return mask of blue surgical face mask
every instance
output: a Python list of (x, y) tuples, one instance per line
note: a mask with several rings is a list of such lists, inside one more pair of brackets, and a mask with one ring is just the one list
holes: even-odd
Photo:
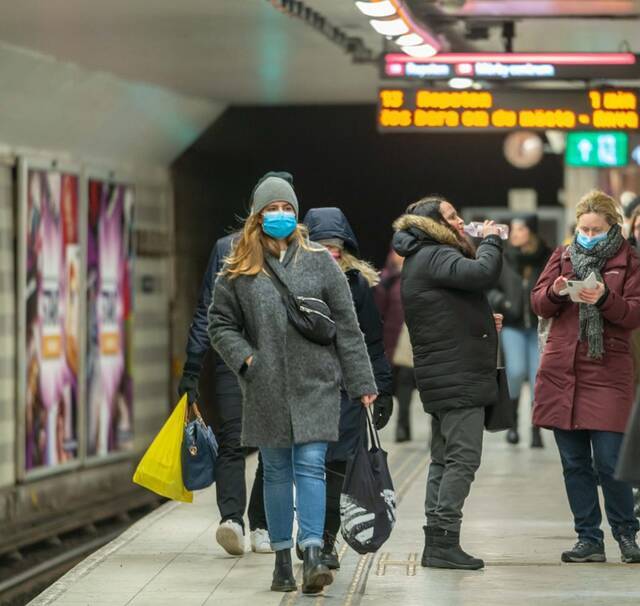
[(579, 231), (578, 230), (576, 239), (577, 243), (584, 248), (589, 250), (595, 247), (599, 243), (607, 238), (608, 232), (605, 232), (592, 237), (586, 235)]
[(291, 212), (277, 211), (263, 213), (262, 227), (265, 234), (275, 239), (284, 239), (290, 236), (297, 226), (297, 221), (295, 213)]

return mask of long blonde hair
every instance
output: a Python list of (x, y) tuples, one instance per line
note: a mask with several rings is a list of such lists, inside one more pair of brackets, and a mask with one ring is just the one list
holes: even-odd
[(350, 270), (358, 270), (365, 278), (369, 284), (370, 287), (373, 287), (380, 283), (380, 279), (379, 272), (369, 263), (356, 257), (344, 249), (338, 262), (340, 267), (345, 273)]
[[(260, 213), (250, 215), (245, 221), (244, 225), (239, 237), (234, 244), (229, 255), (225, 260), (225, 264), (220, 274), (232, 280), (244, 275), (249, 276), (254, 276), (260, 273), (263, 269), (265, 261), (265, 253), (275, 257), (279, 256), (281, 251), (277, 241), (264, 233), (260, 220)], [(287, 239), (287, 245), (297, 243), (300, 248), (310, 251), (320, 250), (309, 245), (307, 226), (298, 223), (295, 230)]]

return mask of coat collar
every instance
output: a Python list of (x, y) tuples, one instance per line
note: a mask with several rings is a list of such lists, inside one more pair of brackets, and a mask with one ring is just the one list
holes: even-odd
[[(447, 228), (434, 220), (430, 218), (416, 215), (406, 214), (399, 218), (394, 222), (393, 226), (396, 231), (409, 231), (418, 237), (424, 238), (424, 236), (438, 243), (456, 247), (459, 248), (459, 243), (454, 234)], [(414, 230), (419, 230), (423, 234), (416, 234)]]
[[(272, 272), (274, 272), (284, 280), (286, 280), (286, 273), (285, 268), (289, 266), (291, 262), (295, 260), (298, 254), (306, 251), (300, 249), (298, 243), (294, 240), (288, 247), (282, 262), (280, 262), (276, 257), (265, 257), (265, 263), (267, 263)], [(308, 242), (309, 246), (314, 250), (320, 252), (325, 251), (324, 247), (312, 242)]]
[(428, 217), (407, 214), (402, 216), (394, 222), (393, 226), (396, 231), (392, 243), (394, 249), (403, 257), (410, 257), (423, 247), (436, 244), (450, 246), (457, 249), (465, 256), (469, 258), (475, 258), (475, 250), (473, 246), (465, 241), (460, 241), (451, 229)]

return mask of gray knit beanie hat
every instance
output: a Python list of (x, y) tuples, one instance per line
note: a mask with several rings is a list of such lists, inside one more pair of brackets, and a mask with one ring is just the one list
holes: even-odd
[(277, 176), (268, 176), (260, 181), (253, 192), (252, 201), (251, 214), (258, 214), (273, 202), (280, 201), (285, 201), (292, 205), (297, 218), (299, 213), (299, 204), (294, 190), (291, 183), (284, 178)]

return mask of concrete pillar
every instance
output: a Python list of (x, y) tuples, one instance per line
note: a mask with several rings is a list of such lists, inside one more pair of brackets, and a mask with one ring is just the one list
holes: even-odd
[(597, 189), (599, 184), (598, 175), (598, 168), (576, 167), (565, 166), (564, 173), (564, 184), (565, 186), (563, 202), (566, 210), (566, 219), (568, 227), (575, 223), (575, 207), (583, 195), (593, 189)]

